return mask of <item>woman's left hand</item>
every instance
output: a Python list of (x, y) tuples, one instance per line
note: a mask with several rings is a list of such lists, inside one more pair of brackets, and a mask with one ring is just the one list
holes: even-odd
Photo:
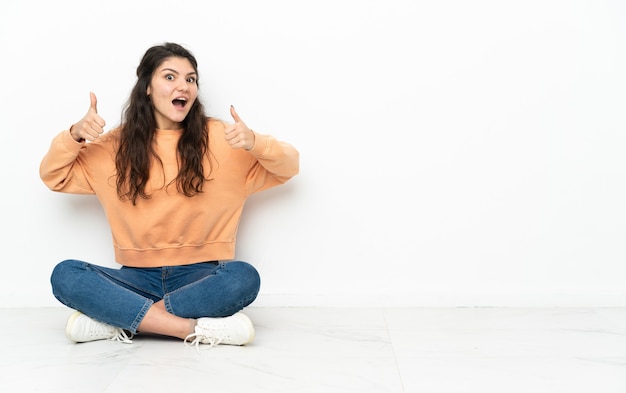
[(251, 150), (254, 146), (255, 140), (255, 136), (253, 131), (249, 129), (239, 116), (231, 104), (230, 111), (235, 123), (226, 127), (225, 132), (225, 138), (233, 149), (237, 149), (242, 148), (246, 150)]

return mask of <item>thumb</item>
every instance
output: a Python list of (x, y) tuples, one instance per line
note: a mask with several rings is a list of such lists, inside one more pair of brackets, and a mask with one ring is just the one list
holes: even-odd
[(230, 111), (231, 115), (233, 118), (235, 122), (242, 122), (241, 118), (239, 116), (235, 110), (234, 106), (232, 104), (230, 107)]
[(97, 114), (97, 99), (96, 95), (92, 92), (90, 92), (90, 109), (93, 109)]

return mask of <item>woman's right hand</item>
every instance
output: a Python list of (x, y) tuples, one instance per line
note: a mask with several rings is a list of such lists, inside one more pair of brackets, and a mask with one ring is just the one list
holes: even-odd
[(88, 112), (81, 120), (73, 125), (70, 129), (70, 134), (75, 141), (80, 142), (84, 140), (92, 141), (98, 138), (104, 131), (105, 121), (97, 114), (97, 99), (94, 93), (90, 91), (90, 106)]

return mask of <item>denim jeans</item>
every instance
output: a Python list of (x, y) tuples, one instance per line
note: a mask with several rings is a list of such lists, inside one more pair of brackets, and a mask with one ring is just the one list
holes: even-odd
[(142, 268), (122, 267), (118, 269), (103, 267), (77, 260), (66, 260), (59, 263), (53, 270), (51, 281), (54, 296), (64, 305), (79, 311), (96, 320), (136, 333), (139, 325), (146, 313), (153, 303), (163, 300), (167, 311), (175, 315), (186, 318), (215, 317), (223, 317), (233, 315), (254, 301), (260, 289), (260, 277), (255, 268), (249, 264), (241, 261), (219, 262), (215, 261), (179, 266), (152, 268)]

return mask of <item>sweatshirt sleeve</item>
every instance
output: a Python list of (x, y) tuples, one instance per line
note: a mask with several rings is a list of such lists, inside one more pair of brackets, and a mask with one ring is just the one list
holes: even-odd
[(269, 135), (260, 134), (255, 132), (255, 146), (248, 152), (252, 154), (256, 161), (249, 172), (248, 177), (249, 192), (253, 193), (284, 183), (299, 173), (299, 152), (290, 144), (276, 140), (275, 138)]
[(95, 194), (89, 182), (88, 177), (84, 168), (85, 164), (79, 158), (79, 153), (85, 146), (85, 142), (76, 142), (70, 135), (69, 130), (65, 130), (56, 136), (53, 140), (48, 151), (40, 163), (40, 176), (46, 186), (53, 191), (80, 194)]

